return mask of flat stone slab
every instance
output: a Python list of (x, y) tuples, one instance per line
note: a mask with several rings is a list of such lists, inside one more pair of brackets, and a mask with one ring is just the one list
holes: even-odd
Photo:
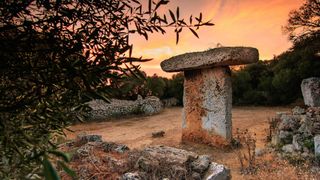
[(161, 62), (161, 67), (164, 71), (169, 72), (175, 72), (188, 70), (208, 68), (211, 67), (225, 66), (236, 65), (248, 64), (256, 62), (259, 60), (259, 54), (257, 48), (247, 47), (219, 47), (221, 48), (216, 48), (201, 52), (186, 53), (181, 55), (175, 56)]

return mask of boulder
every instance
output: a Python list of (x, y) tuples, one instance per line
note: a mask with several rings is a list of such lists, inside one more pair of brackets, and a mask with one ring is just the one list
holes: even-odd
[(205, 172), (208, 168), (210, 164), (210, 157), (207, 155), (202, 155), (197, 158), (199, 159), (197, 159), (191, 163), (191, 168), (195, 171), (199, 173), (201, 173)]
[(300, 118), (299, 116), (289, 115), (282, 115), (281, 118), (281, 122), (279, 124), (279, 128), (280, 130), (293, 131), (297, 130), (297, 129), (299, 126)]
[(196, 153), (184, 150), (166, 146), (151, 146), (153, 147), (148, 147), (143, 150), (142, 153), (145, 157), (151, 157), (160, 161), (164, 161), (170, 164), (176, 164), (185, 165), (186, 163), (194, 160), (197, 159), (198, 155)]
[(230, 180), (231, 178), (231, 174), (229, 169), (224, 166), (223, 165), (212, 162), (209, 167), (207, 172), (203, 179), (208, 180)]
[(138, 168), (146, 172), (151, 172), (152, 170), (157, 168), (158, 166), (159, 168), (159, 161), (155, 159), (152, 157), (145, 156), (141, 156), (137, 161), (136, 166), (136, 168)]
[(320, 106), (320, 78), (316, 77), (311, 77), (313, 78), (304, 79), (301, 84), (301, 88), (304, 100), (305, 105), (311, 106), (312, 107), (316, 107)]
[(101, 148), (106, 152), (110, 152), (123, 153), (127, 151), (129, 151), (129, 147), (125, 145), (121, 144), (119, 144), (112, 142), (102, 142), (100, 145)]
[(282, 151), (286, 153), (293, 153), (294, 152), (294, 148), (292, 144), (286, 144), (288, 145), (285, 145), (282, 147)]
[(162, 129), (161, 131), (157, 131), (152, 133), (152, 137), (155, 138), (164, 137), (165, 133)]
[(311, 136), (313, 131), (313, 123), (308, 119), (306, 119), (301, 125), (298, 130), (299, 133), (304, 135), (306, 137)]
[(295, 134), (292, 139), (292, 143), (294, 150), (299, 151), (303, 150), (303, 137), (299, 134)]
[(92, 135), (82, 134), (78, 134), (76, 139), (76, 143), (77, 142), (81, 144), (84, 144), (90, 142), (102, 142), (102, 136), (100, 135)]
[(294, 107), (292, 110), (292, 114), (295, 115), (302, 115), (306, 113), (306, 110), (305, 109), (298, 106)]
[(121, 178), (121, 180), (142, 180), (142, 179), (139, 173), (137, 172), (128, 172), (124, 174)]
[(267, 153), (267, 150), (262, 148), (256, 148), (255, 151), (255, 155), (259, 157), (260, 156), (262, 156)]
[[(145, 148), (142, 152), (142, 156), (138, 159), (137, 164), (138, 162), (138, 167), (144, 171), (150, 171), (153, 167), (155, 170), (157, 165), (159, 169), (167, 169), (169, 168), (172, 172), (175, 178), (182, 178), (188, 176), (192, 176), (195, 180), (200, 178), (213, 180), (213, 179), (217, 180), (224, 179), (230, 179), (231, 175), (230, 174), (230, 170), (226, 167), (222, 165), (218, 164), (214, 162), (210, 162), (210, 157), (206, 155), (199, 156), (193, 152), (166, 146), (156, 146), (152, 147)], [(160, 166), (162, 165), (166, 166), (165, 168)]]
[(278, 136), (279, 136), (280, 143), (287, 144), (291, 143), (292, 142), (293, 134), (292, 132), (288, 131), (280, 130), (282, 131), (280, 131)]
[(174, 72), (206, 68), (223, 66), (236, 65), (248, 64), (252, 63), (257, 62), (259, 58), (259, 54), (257, 48), (245, 47), (219, 47), (221, 48), (216, 48), (201, 52), (196, 52), (188, 53), (176, 56), (168, 59), (161, 62), (161, 66), (164, 71), (169, 72)]
[(142, 114), (149, 115), (155, 114), (160, 112), (163, 108), (162, 101), (161, 103), (160, 99), (154, 96), (149, 96), (145, 98), (142, 102), (140, 106), (140, 112), (142, 112)]
[(78, 148), (72, 158), (75, 159), (86, 157), (90, 156), (91, 153), (95, 146), (96, 145), (92, 142), (88, 142), (90, 143), (87, 143)]

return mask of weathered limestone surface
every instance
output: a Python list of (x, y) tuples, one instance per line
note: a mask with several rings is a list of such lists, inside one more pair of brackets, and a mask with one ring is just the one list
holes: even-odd
[(220, 48), (216, 48), (212, 49), (202, 52), (198, 52), (188, 53), (176, 56), (163, 61), (161, 64), (162, 69), (167, 72), (175, 72), (196, 69), (200, 69), (214, 67), (234, 65), (250, 64), (258, 61), (259, 54), (257, 48), (245, 47), (222, 47)]
[(305, 105), (311, 106), (312, 107), (316, 107), (320, 106), (320, 78), (312, 77), (313, 78), (304, 79), (301, 84), (301, 88), (304, 100)]
[(182, 126), (183, 130), (182, 135), (183, 140), (188, 140), (218, 145), (216, 144), (224, 144), (231, 140), (232, 136), (231, 134), (232, 126), (231, 116), (232, 100), (232, 91), (230, 73), (230, 69), (227, 67), (218, 67), (211, 69), (205, 69), (189, 71), (185, 71), (184, 96), (183, 124)]

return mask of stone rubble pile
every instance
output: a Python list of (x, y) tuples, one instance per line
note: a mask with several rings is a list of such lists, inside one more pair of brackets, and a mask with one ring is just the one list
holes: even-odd
[(148, 115), (156, 114), (162, 111), (163, 107), (162, 103), (159, 98), (152, 96), (146, 97), (144, 100), (140, 95), (137, 100), (133, 101), (127, 100), (112, 99), (111, 98), (110, 103), (104, 102), (106, 101), (96, 99), (89, 102), (88, 103), (89, 107), (92, 109), (88, 115), (88, 119), (93, 120), (99, 120), (111, 118), (137, 114)]
[(311, 157), (312, 158), (320, 158), (320, 78), (311, 77), (313, 78), (304, 79), (301, 84), (301, 88), (305, 104), (309, 108), (296, 107), (292, 109), (292, 113), (278, 113), (276, 118), (273, 120), (276, 124), (275, 132), (272, 138), (272, 144), (280, 149), (287, 154), (300, 155), (305, 158)]
[[(158, 179), (192, 179), (199, 180), (203, 179), (208, 180), (226, 180), (231, 179), (230, 170), (224, 166), (211, 161), (209, 156), (205, 155), (199, 155), (193, 152), (166, 146), (155, 146), (147, 147), (141, 150), (130, 150), (127, 146), (109, 142), (104, 142), (100, 135), (79, 135), (76, 140), (67, 143), (63, 146), (74, 152), (70, 163), (71, 165), (78, 164), (74, 168), (79, 176), (78, 178), (81, 179), (95, 178), (95, 174), (100, 174), (95, 172), (95, 168), (98, 167), (106, 173), (113, 174), (112, 179), (129, 180)], [(93, 164), (95, 166), (89, 166)]]
[(316, 153), (320, 154), (319, 147), (316, 152), (316, 144), (320, 144), (319, 138), (320, 136), (320, 107), (315, 107), (303, 108), (296, 106), (298, 107), (293, 108), (291, 113), (278, 113), (274, 120), (278, 124), (273, 137), (272, 138), (272, 144), (281, 149), (284, 153), (301, 155), (305, 157), (313, 157)]

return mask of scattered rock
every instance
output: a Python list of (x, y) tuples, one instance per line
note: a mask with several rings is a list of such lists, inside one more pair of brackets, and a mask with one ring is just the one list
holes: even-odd
[(129, 150), (129, 147), (125, 145), (119, 144), (117, 144), (113, 142), (102, 142), (101, 145), (100, 145), (105, 152), (112, 152), (123, 153)]
[(204, 172), (208, 169), (210, 162), (210, 157), (207, 155), (202, 155), (197, 158), (199, 159), (197, 159), (191, 163), (191, 168), (195, 171), (199, 173), (203, 173)]
[(95, 145), (96, 144), (91, 143), (87, 143), (85, 144), (76, 150), (76, 152), (73, 156), (73, 158), (76, 158), (85, 157), (89, 156), (93, 149)]
[(320, 135), (318, 135), (314, 137), (314, 147), (315, 157), (320, 157)]
[(146, 97), (142, 102), (140, 106), (140, 112), (141, 110), (142, 114), (149, 115), (155, 114), (160, 112), (163, 108), (162, 101), (161, 103), (160, 99), (154, 96), (148, 96), (150, 97)]
[(302, 141), (303, 143), (303, 137), (299, 134), (295, 134), (297, 135), (294, 135), (292, 139), (292, 143), (294, 150), (299, 151), (301, 151), (303, 149), (303, 145)]
[(152, 137), (155, 138), (164, 137), (165, 132), (162, 130), (160, 131), (154, 132), (152, 133)]
[(229, 169), (224, 166), (223, 165), (212, 162), (210, 165), (206, 174), (204, 177), (204, 179), (209, 180), (230, 180), (231, 178), (231, 174)]
[(195, 180), (201, 180), (201, 175), (199, 173), (195, 172), (193, 172), (192, 175), (192, 179)]
[(164, 161), (170, 164), (176, 164), (185, 165), (186, 163), (194, 160), (197, 159), (198, 155), (196, 153), (184, 150), (166, 146), (152, 146), (154, 147), (149, 147), (145, 148), (142, 152), (143, 154), (154, 158), (160, 161)]
[(280, 143), (287, 144), (291, 143), (293, 138), (293, 133), (289, 131), (287, 131), (281, 130), (279, 133), (279, 139)]
[(188, 170), (186, 168), (179, 165), (174, 165), (170, 168), (172, 168), (173, 176), (174, 177), (187, 177), (188, 173)]
[(305, 109), (302, 108), (298, 106), (296, 106), (296, 107), (292, 109), (292, 114), (295, 115), (302, 115), (306, 113)]
[(91, 135), (83, 134), (79, 134), (78, 136), (77, 134), (76, 142), (81, 143), (79, 144), (84, 144), (90, 142), (102, 142), (102, 136), (100, 135)]
[(301, 125), (298, 130), (299, 133), (304, 135), (305, 136), (312, 136), (313, 126), (312, 122), (308, 119), (310, 118), (306, 118), (304, 121), (304, 122), (301, 123)]
[(297, 129), (299, 126), (299, 120), (298, 116), (288, 115), (282, 115), (281, 117), (281, 121), (279, 125), (279, 129), (281, 130), (292, 131), (297, 130)]
[(118, 159), (114, 157), (110, 156), (106, 156), (103, 160), (103, 162), (107, 163), (108, 164), (108, 168), (109, 167), (114, 171), (115, 171), (119, 169), (123, 169), (127, 166), (127, 162), (126, 161), (122, 159)]
[(142, 179), (139, 174), (138, 172), (127, 172), (129, 173), (125, 173), (121, 178), (121, 180), (142, 180)]
[(136, 167), (141, 169), (146, 172), (150, 172), (154, 169), (159, 166), (159, 162), (156, 160), (152, 158), (147, 158), (142, 156), (137, 160)]
[(286, 153), (293, 153), (294, 152), (294, 148), (292, 144), (286, 144), (288, 145), (285, 145), (282, 147), (282, 151)]
[[(210, 180), (215, 179), (230, 179), (230, 170), (224, 166), (210, 161), (210, 157), (206, 155), (199, 156), (195, 153), (190, 151), (164, 146), (158, 146), (148, 147), (142, 150), (137, 150), (122, 154), (118, 152), (124, 152), (128, 150), (127, 146), (109, 142), (100, 142), (98, 136), (91, 135), (84, 139), (90, 141), (76, 149), (74, 155), (71, 160), (73, 164), (75, 161), (79, 166), (77, 173), (80, 179), (97, 178), (96, 167), (103, 167), (104, 172), (112, 174), (112, 177), (121, 180), (129, 180), (160, 179), (185, 179), (186, 177), (199, 180), (205, 177)], [(71, 146), (69, 150), (74, 150)], [(81, 136), (82, 138), (86, 136)]]
[(320, 78), (315, 77), (311, 77), (313, 78), (304, 79), (301, 84), (301, 88), (304, 100), (305, 105), (307, 105), (313, 107), (319, 107), (320, 105)]
[(279, 119), (284, 115), (288, 115), (288, 112), (276, 112), (276, 118)]
[(255, 154), (256, 156), (260, 156), (264, 155), (267, 151), (266, 149), (256, 148), (255, 150)]
[(168, 107), (177, 106), (178, 104), (178, 99), (177, 99), (173, 97), (174, 98), (163, 99), (162, 102), (164, 106), (164, 107)]

